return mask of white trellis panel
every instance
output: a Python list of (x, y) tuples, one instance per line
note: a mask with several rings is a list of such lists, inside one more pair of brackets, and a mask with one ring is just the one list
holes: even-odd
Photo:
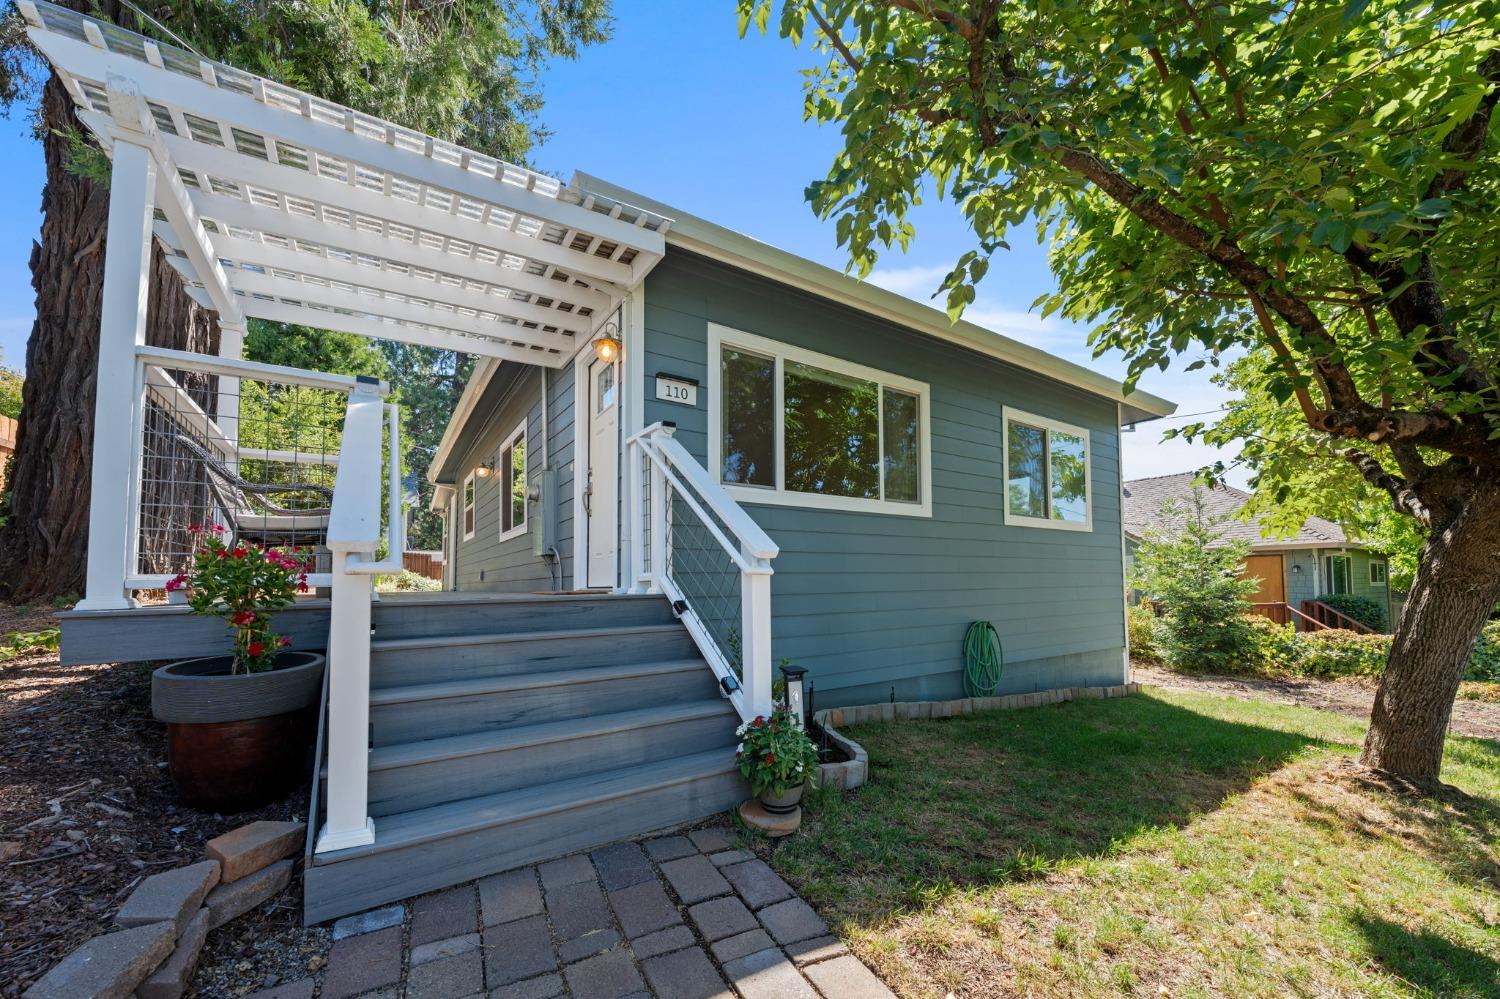
[(52, 63), (78, 106), (80, 118), (108, 152), (121, 137), (149, 149), (157, 169), (157, 237), (169, 251), (192, 296), (235, 325), (248, 316), (337, 329), (554, 367), (563, 365), (664, 253), (668, 219), (218, 63), (40, 0), (19, 0), (30, 38)]

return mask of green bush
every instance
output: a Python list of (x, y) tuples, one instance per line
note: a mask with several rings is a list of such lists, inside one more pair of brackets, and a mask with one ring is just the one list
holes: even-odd
[(1500, 682), (1500, 620), (1491, 620), (1484, 625), (1474, 650), (1466, 676), (1466, 680), (1489, 682)]
[(1323, 594), (1315, 599), (1378, 632), (1385, 632), (1387, 628), (1386, 610), (1380, 602), (1368, 597), (1349, 594)]
[(1295, 672), (1295, 665), (1299, 655), (1298, 634), (1291, 624), (1280, 624), (1259, 615), (1249, 617), (1250, 641), (1240, 661), (1241, 668), (1256, 672)]
[(380, 576), (377, 578), (376, 589), (383, 592), (421, 591), (437, 591), (441, 589), (440, 581), (404, 568), (397, 574)]
[(1157, 635), (1159, 621), (1151, 608), (1146, 605), (1136, 605), (1128, 608), (1127, 619), (1129, 650), (1132, 658), (1147, 662), (1159, 662), (1161, 658)]
[(1295, 642), (1296, 653), (1292, 671), (1302, 676), (1325, 678), (1352, 677), (1379, 677), (1383, 671), (1389, 653), (1391, 636), (1380, 634), (1367, 635), (1345, 630), (1331, 630), (1299, 634)]

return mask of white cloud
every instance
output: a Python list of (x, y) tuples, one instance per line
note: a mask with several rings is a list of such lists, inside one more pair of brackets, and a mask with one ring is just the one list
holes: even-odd
[[(974, 302), (965, 311), (963, 319), (1011, 338), (1079, 361), (1086, 359), (1090, 352), (1087, 346), (1085, 329), (1054, 316), (1044, 318), (1037, 312), (1014, 308), (981, 291)], [(930, 298), (950, 271), (946, 265), (876, 268), (865, 281), (932, 307), (945, 308), (945, 298)]]

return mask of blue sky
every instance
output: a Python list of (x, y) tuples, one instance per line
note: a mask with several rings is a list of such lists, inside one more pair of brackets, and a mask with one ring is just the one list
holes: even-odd
[[(801, 69), (813, 64), (813, 54), (776, 38), (737, 37), (733, 0), (615, 0), (616, 30), (612, 42), (547, 68), (543, 81), (547, 103), (542, 120), (554, 135), (533, 154), (533, 166), (566, 179), (577, 168), (828, 265), (845, 266), (831, 226), (816, 219), (803, 200), (804, 187), (825, 172), (840, 141), (836, 131), (802, 122)], [(32, 140), (23, 115), (0, 121), (0, 184), (9, 194), (0, 221), (0, 347), (7, 365), (21, 367), (34, 310), (27, 261), (40, 224), (39, 204), (44, 175), (40, 146)], [(1124, 371), (1119, 358), (1091, 359), (1083, 328), (1027, 312), (1031, 301), (1054, 286), (1043, 248), (1033, 243), (1029, 228), (1012, 233), (1012, 250), (995, 260), (966, 318), (1118, 378)], [(926, 205), (915, 218), (918, 236), (909, 253), (888, 256), (869, 280), (926, 302), (954, 260), (971, 245), (971, 238), (952, 206)], [(1127, 478), (1194, 469), (1221, 456), (1209, 448), (1159, 440), (1159, 430), (1146, 425), (1123, 438)], [(1182, 414), (1215, 410), (1224, 396), (1203, 374), (1172, 371), (1146, 378), (1141, 387), (1178, 402)]]

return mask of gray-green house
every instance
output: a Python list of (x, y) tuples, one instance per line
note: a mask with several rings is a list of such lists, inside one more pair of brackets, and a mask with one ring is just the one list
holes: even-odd
[[(1251, 602), (1273, 608), (1278, 604), (1295, 608), (1326, 594), (1349, 594), (1371, 598), (1386, 608), (1388, 622), (1395, 622), (1404, 596), (1391, 591), (1387, 558), (1351, 539), (1339, 524), (1319, 517), (1308, 517), (1298, 532), (1290, 537), (1267, 537), (1259, 517), (1243, 519), (1238, 515), (1251, 494), (1223, 484), (1208, 488), (1195, 485), (1196, 472), (1187, 472), (1124, 482), (1124, 515), (1127, 551), (1131, 555), (1148, 530), (1171, 531), (1179, 521), (1168, 511), (1173, 507), (1191, 510), (1195, 489), (1203, 501), (1206, 516), (1216, 521), (1226, 539), (1247, 541), (1252, 549), (1241, 575), (1259, 580), (1261, 585)], [(1283, 621), (1294, 615), (1272, 613), (1268, 615)]]
[[(666, 255), (608, 324), (604, 354), (587, 344), (568, 366), (554, 370), (508, 362), (481, 362), (452, 419), (431, 471), (449, 527), (446, 587), (459, 591), (634, 590), (642, 584), (631, 570), (628, 439), (654, 423), (675, 424), (674, 440), (779, 547), (771, 585), (773, 655), (806, 667), (820, 706), (898, 699), (943, 698), (960, 693), (964, 630), (975, 620), (993, 621), (1004, 645), (1004, 690), (1119, 683), (1125, 673), (1119, 427), (1171, 413), (1174, 405), (981, 327), (949, 321), (945, 314), (595, 178), (579, 175), (574, 186), (670, 217)], [(733, 660), (742, 634), (738, 597), (717, 577), (714, 544), (676, 551), (669, 555), (678, 573), (698, 576), (692, 611)]]

